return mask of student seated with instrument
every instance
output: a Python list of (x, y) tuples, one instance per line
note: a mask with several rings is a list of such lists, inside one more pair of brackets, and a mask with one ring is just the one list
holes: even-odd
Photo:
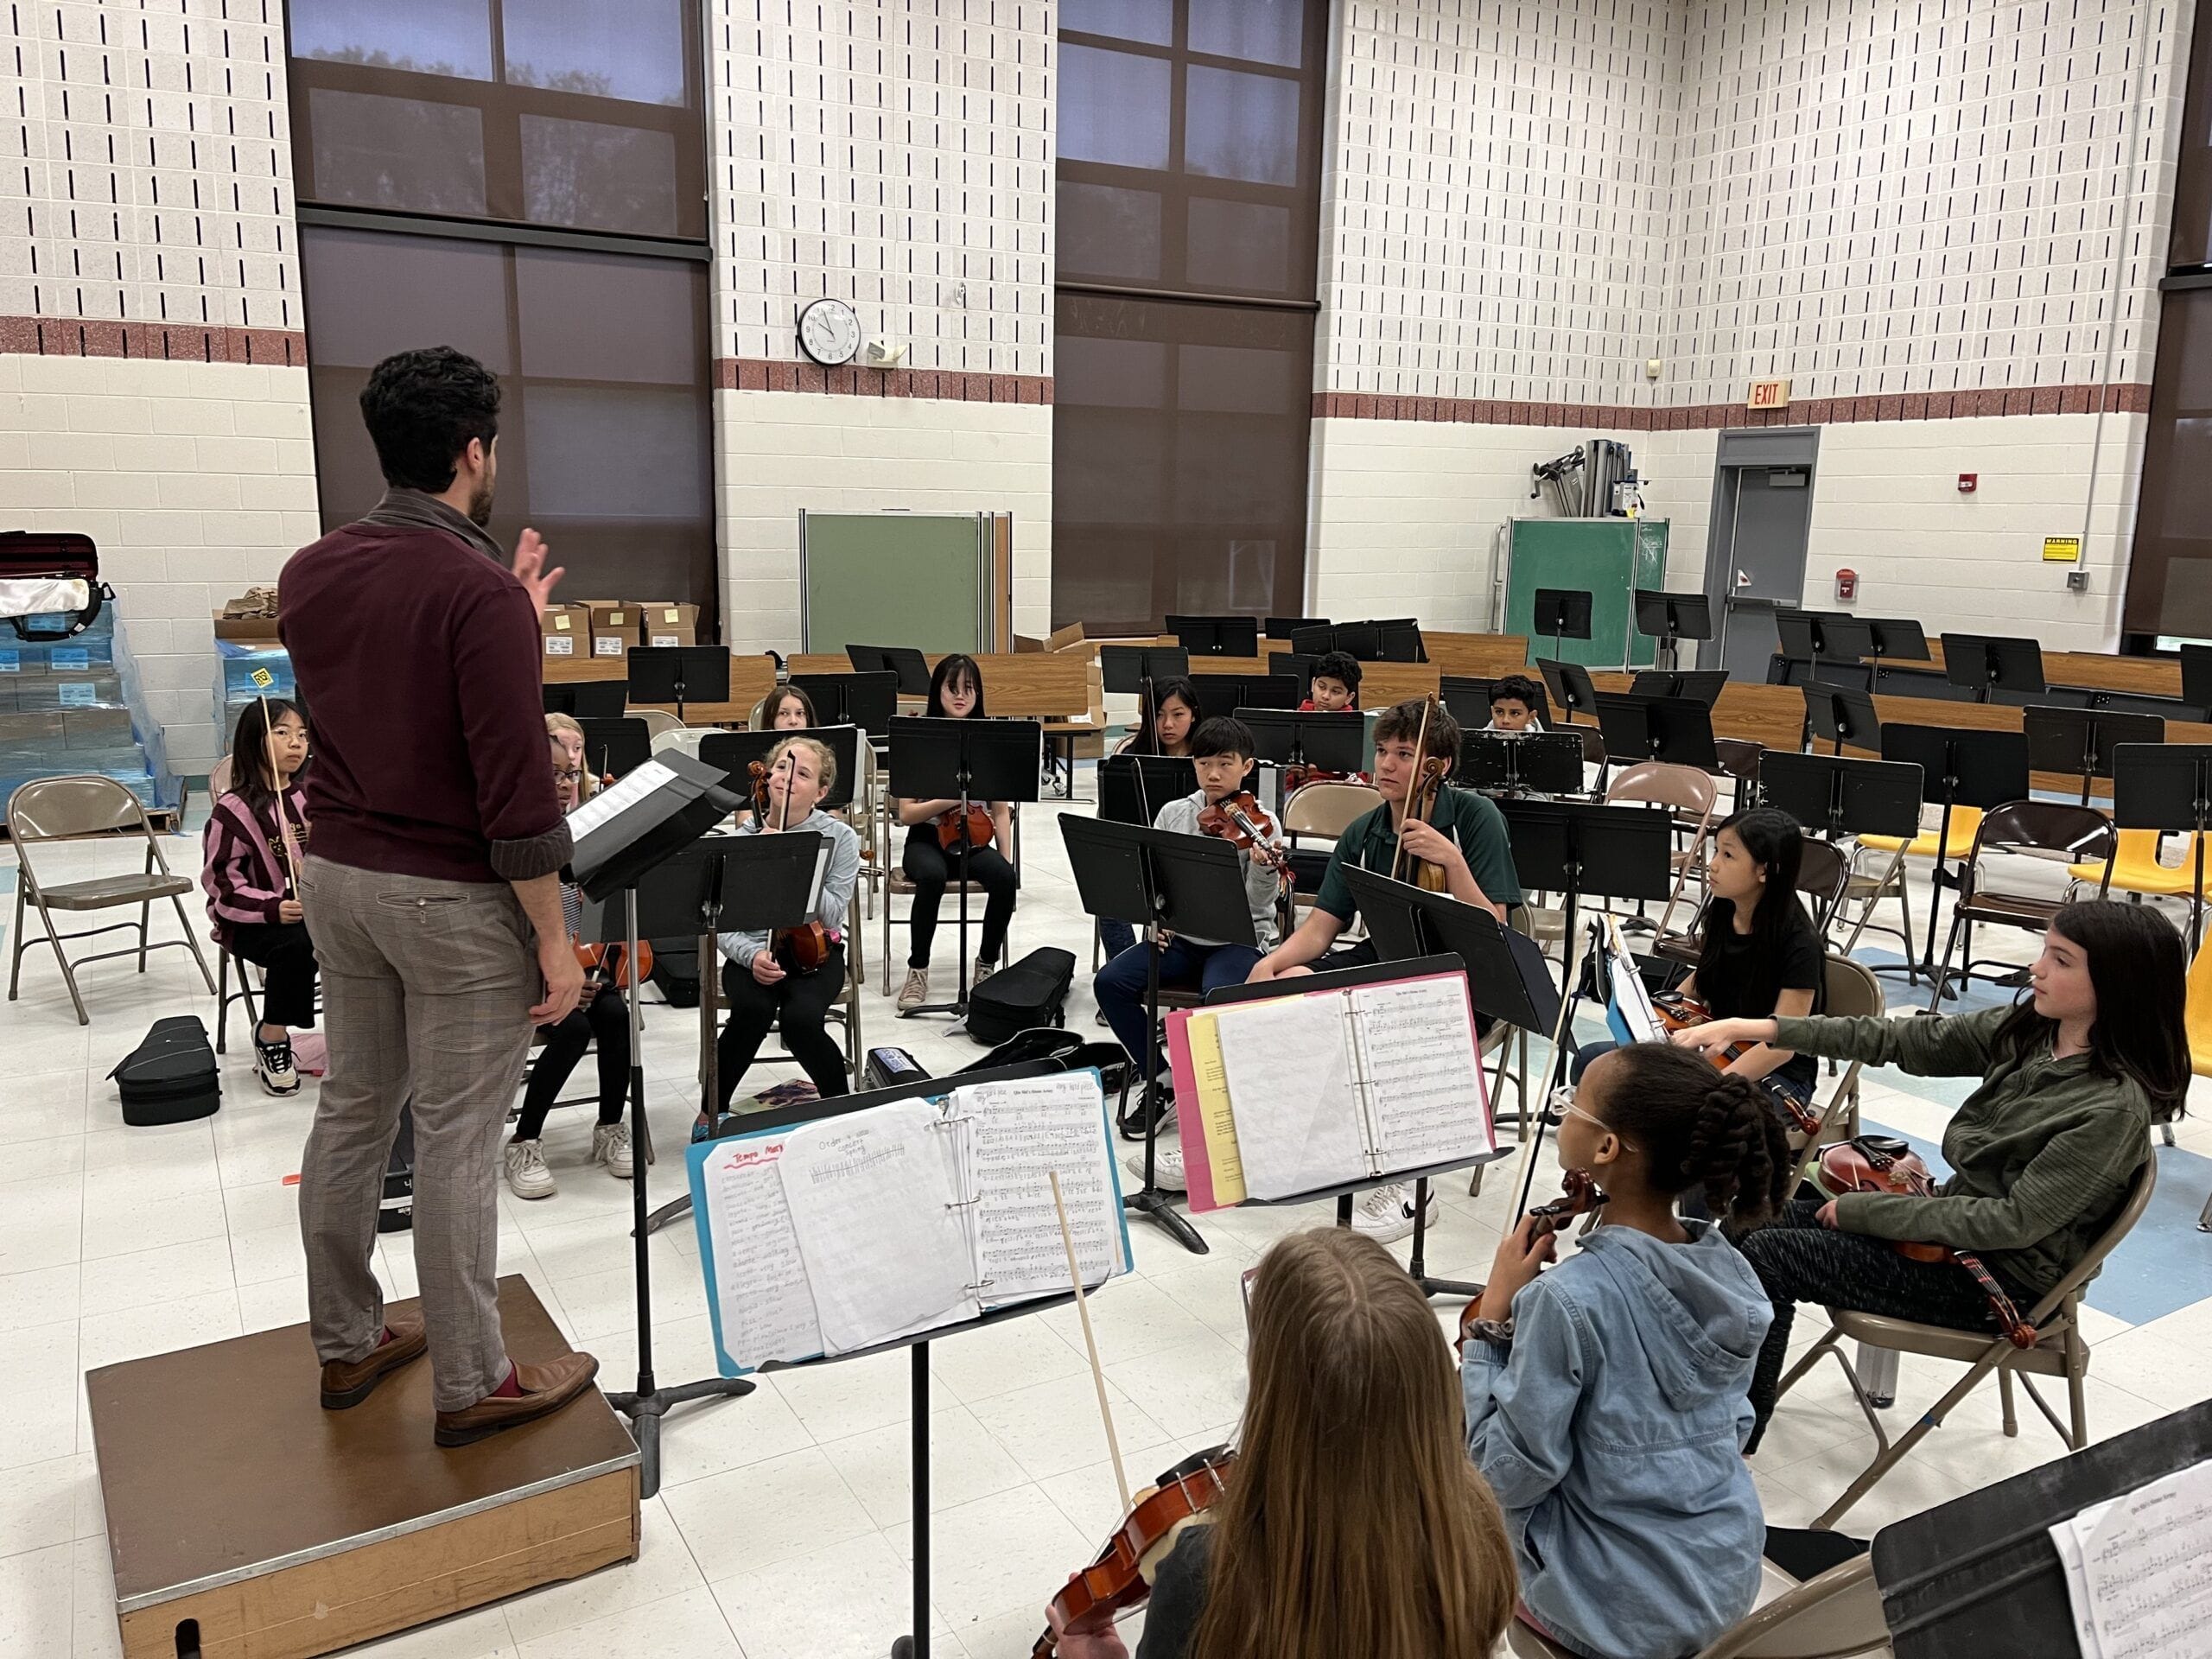
[(1542, 733), (1546, 728), (1535, 711), (1542, 703), (1542, 692), (1535, 682), (1522, 675), (1510, 675), (1493, 682), (1491, 691), (1491, 720), (1484, 730), (1510, 735), (1529, 733)]
[[(1247, 1398), (1235, 1453), (1190, 1499), (1198, 1518), (1177, 1534), (1156, 1567), (1136, 1659), (1488, 1659), (1512, 1615), (1516, 1577), (1499, 1505), (1465, 1455), (1461, 1405), (1434, 1313), (1401, 1265), (1373, 1243), (1333, 1227), (1285, 1236), (1265, 1252), (1249, 1284)], [(1126, 1659), (1127, 1648), (1109, 1624), (1093, 1633), (1071, 1632), (1064, 1599), (1048, 1605), (1059, 1659)]]
[(297, 1093), (301, 1079), (291, 1046), (291, 1031), (315, 1024), (318, 964), (292, 874), (306, 853), (305, 792), (299, 780), (308, 757), (308, 729), (296, 705), (282, 699), (257, 699), (240, 712), (232, 748), (230, 786), (214, 804), (203, 833), (202, 884), (218, 946), (264, 969), (262, 1019), (254, 1033), (255, 1072), (265, 1091), (281, 1097)]
[(822, 836), (831, 848), (816, 909), (804, 924), (772, 936), (764, 931), (724, 932), (719, 941), (725, 959), (721, 984), (731, 1010), (717, 1042), (717, 1070), (721, 1107), (725, 1109), (779, 1018), (784, 1043), (824, 1097), (849, 1093), (847, 1059), (825, 1028), (829, 1010), (845, 989), (848, 965), (842, 933), (861, 862), (860, 838), (848, 823), (817, 808), (836, 783), (836, 757), (829, 747), (811, 738), (785, 738), (754, 768), (754, 811), (739, 835), (794, 833)]
[[(1781, 1128), (1755, 1088), (1658, 1043), (1624, 1046), (1594, 1063), (1559, 1121), (1557, 1145), (1569, 1198), (1529, 1212), (1501, 1243), (1484, 1293), (1463, 1320), (1461, 1370), (1471, 1459), (1504, 1506), (1521, 1574), (1521, 1618), (1559, 1644), (1592, 1659), (1694, 1654), (1751, 1609), (1762, 1579), (1763, 1511), (1740, 1451), (1752, 1422), (1743, 1395), (1770, 1319), (1758, 1277), (1731, 1237), (1767, 1219), (1785, 1195), (1790, 1165)], [(1577, 1251), (1546, 1271), (1568, 1217), (1601, 1204), (1604, 1224), (1581, 1236)], [(1721, 1223), (1677, 1218), (1677, 1198), (1693, 1192)]]
[[(1322, 967), (1357, 965), (1378, 960), (1371, 943), (1332, 953), (1332, 947), (1357, 912), (1344, 869), (1355, 866), (1440, 892), (1491, 911), (1501, 921), (1522, 898), (1503, 816), (1492, 801), (1444, 783), (1458, 760), (1461, 728), (1442, 704), (1433, 699), (1398, 703), (1377, 717), (1374, 782), (1384, 802), (1351, 823), (1336, 842), (1314, 905), (1297, 930), (1257, 963), (1249, 976), (1255, 982)], [(1414, 1229), (1410, 1186), (1395, 1183), (1373, 1189), (1362, 1198), (1354, 1220), (1360, 1230), (1386, 1243), (1404, 1236)], [(1437, 1218), (1439, 1198), (1430, 1192), (1428, 1222)]]
[[(1012, 810), (1007, 803), (972, 801), (964, 823), (958, 799), (908, 800), (894, 798), (899, 822), (909, 828), (901, 868), (915, 888), (910, 913), (911, 938), (908, 973), (895, 1001), (902, 1017), (927, 1001), (929, 965), (941, 901), (950, 880), (965, 879), (979, 883), (986, 890), (986, 904), (971, 983), (981, 983), (994, 969), (1003, 949), (1017, 899), (1018, 876), (1011, 860)], [(985, 711), (980, 671), (971, 656), (956, 653), (942, 658), (932, 675), (925, 714), (932, 718), (984, 718)]]
[(778, 687), (754, 706), (750, 723), (752, 731), (791, 731), (813, 728), (818, 721), (809, 694), (800, 686), (787, 683)]
[[(1274, 823), (1246, 790), (1255, 767), (1255, 740), (1243, 721), (1217, 715), (1201, 723), (1190, 746), (1200, 787), (1160, 807), (1154, 827), (1183, 834), (1219, 836), (1236, 843), (1257, 948), (1162, 933), (1158, 979), (1161, 986), (1192, 987), (1205, 990), (1242, 983), (1279, 934), (1278, 905), (1282, 885), (1282, 852)], [(1099, 1007), (1124, 1049), (1141, 1065), (1145, 1045), (1151, 1040), (1144, 1004), (1147, 978), (1146, 953), (1132, 950), (1113, 957), (1098, 973), (1093, 984)], [(1141, 1138), (1153, 1115), (1162, 1112), (1170, 1093), (1164, 1061), (1156, 1071), (1153, 1098), (1141, 1102), (1134, 1138)], [(1171, 1191), (1184, 1186), (1179, 1150), (1161, 1147), (1158, 1150), (1157, 1179)]]
[[(1192, 753), (1191, 737), (1198, 719), (1198, 699), (1195, 684), (1185, 676), (1163, 677), (1153, 682), (1151, 700), (1141, 704), (1139, 728), (1117, 746), (1115, 753), (1186, 758)], [(1134, 931), (1127, 922), (1106, 918), (1098, 923), (1104, 957), (1109, 959), (1129, 949), (1135, 939)]]
[[(543, 1027), (543, 1042), (529, 1074), (519, 1117), (501, 1159), (506, 1185), (518, 1198), (533, 1200), (555, 1197), (558, 1185), (543, 1154), (542, 1135), (550, 1110), (588, 1048), (597, 1045), (598, 1109), (588, 1160), (620, 1180), (631, 1179), (632, 1166), (630, 1129), (625, 1117), (631, 1054), (629, 1011), (624, 993), (637, 977), (628, 971), (626, 944), (579, 946), (587, 970), (577, 1006), (559, 1022)], [(581, 727), (567, 715), (545, 715), (555, 790), (563, 814), (572, 812), (592, 791), (593, 780), (582, 766), (584, 740)], [(563, 882), (562, 901), (570, 937), (575, 940), (582, 922), (582, 897), (576, 887)]]
[(1869, 1190), (1788, 1205), (1779, 1224), (1746, 1242), (1745, 1253), (1772, 1300), (1776, 1314), (1749, 1393), (1758, 1425), (1746, 1450), (1755, 1447), (1772, 1409), (1798, 1300), (1967, 1330), (1999, 1330), (2073, 1269), (2122, 1208), (2147, 1157), (2150, 1125), (2182, 1110), (2191, 1070), (2183, 1021), (2186, 957), (2176, 928), (2149, 907), (2101, 900), (2068, 904), (2053, 917), (2031, 974), (2031, 998), (2012, 1007), (1934, 1018), (1726, 1019), (1675, 1033), (1675, 1043), (1709, 1051), (1738, 1042), (1777, 1044), (1798, 1053), (1897, 1066), (1916, 1076), (1980, 1076), (1982, 1082), (1950, 1119), (1942, 1145), (1952, 1177), (1926, 1195)]

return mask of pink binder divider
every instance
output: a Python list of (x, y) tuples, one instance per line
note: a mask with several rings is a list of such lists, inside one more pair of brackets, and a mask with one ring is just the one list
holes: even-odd
[(1192, 1213), (1202, 1213), (1222, 1207), (1216, 1200), (1190, 1046), (1186, 1028), (1192, 1009), (1178, 1009), (1169, 1013), (1164, 1022), (1178, 1111), (1177, 1118), (1184, 1155), (1187, 1209)]

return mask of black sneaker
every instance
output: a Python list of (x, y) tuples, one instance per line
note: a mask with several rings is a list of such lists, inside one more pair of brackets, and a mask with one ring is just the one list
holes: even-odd
[(1148, 1089), (1140, 1089), (1137, 1097), (1119, 1117), (1119, 1131), (1125, 1140), (1141, 1142), (1153, 1132), (1154, 1124), (1163, 1128), (1174, 1119), (1173, 1085), (1166, 1077), (1157, 1078)]
[(266, 1091), (279, 1097), (295, 1095), (300, 1088), (300, 1078), (289, 1039), (269, 1043), (263, 1040), (255, 1038), (256, 1072)]

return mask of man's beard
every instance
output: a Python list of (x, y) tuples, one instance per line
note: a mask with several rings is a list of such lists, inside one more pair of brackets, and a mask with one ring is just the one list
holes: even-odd
[(492, 479), (487, 475), (474, 486), (467, 511), (467, 517), (480, 528), (487, 527), (492, 514), (494, 492)]

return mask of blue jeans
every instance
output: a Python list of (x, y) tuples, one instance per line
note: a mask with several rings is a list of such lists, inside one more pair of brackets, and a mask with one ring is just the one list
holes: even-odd
[[(1147, 1037), (1144, 1002), (1147, 978), (1147, 952), (1142, 949), (1131, 949), (1116, 956), (1097, 972), (1094, 983), (1096, 998), (1112, 1030), (1137, 1067), (1135, 1075), (1141, 1077)], [(1243, 983), (1261, 957), (1254, 948), (1236, 944), (1203, 945), (1178, 938), (1171, 941), (1160, 954), (1159, 980), (1161, 986), (1189, 987), (1194, 983), (1204, 991)]]
[(1103, 947), (1103, 958), (1108, 961), (1129, 950), (1135, 941), (1135, 929), (1126, 922), (1110, 918), (1102, 918), (1098, 925)]

